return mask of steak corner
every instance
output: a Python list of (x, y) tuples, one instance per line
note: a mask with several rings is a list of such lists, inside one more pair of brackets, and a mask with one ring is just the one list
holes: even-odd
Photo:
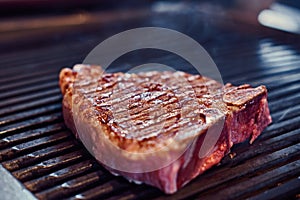
[[(230, 84), (223, 85), (211, 79), (198, 75), (192, 75), (182, 72), (146, 72), (135, 74), (114, 73), (110, 74), (104, 73), (99, 66), (77, 65), (72, 69), (64, 68), (60, 74), (60, 85), (63, 96), (63, 113), (66, 124), (100, 163), (112, 173), (121, 175), (130, 180), (145, 183), (156, 187), (169, 194), (173, 193), (199, 175), (220, 162), (234, 144), (243, 142), (250, 138), (250, 144), (258, 137), (266, 126), (272, 121), (270, 116), (267, 99), (267, 91), (265, 85), (253, 88), (249, 85), (234, 86)], [(211, 142), (212, 146), (205, 146)]]

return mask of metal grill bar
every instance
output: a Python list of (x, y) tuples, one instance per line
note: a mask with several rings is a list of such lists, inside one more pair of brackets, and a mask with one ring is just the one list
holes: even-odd
[[(14, 107), (7, 107), (0, 110), (0, 116), (2, 116), (10, 114), (14, 114), (18, 112), (25, 111), (28, 109), (32, 108), (33, 109), (39, 106), (48, 105), (53, 103), (57, 103), (61, 101), (61, 96), (59, 95), (55, 95), (57, 96), (46, 97), (44, 100), (43, 98), (33, 101), (30, 102), (26, 104), (21, 104), (17, 105)], [(36, 112), (38, 112), (37, 110)]]
[[(8, 170), (13, 171), (30, 166), (31, 165), (35, 165), (36, 163), (46, 159), (48, 159), (54, 156), (58, 156), (62, 154), (63, 153), (76, 149), (76, 144), (73, 143), (75, 142), (65, 142), (61, 141), (63, 142), (56, 145), (55, 144), (49, 147), (45, 147), (41, 150), (37, 150), (29, 153), (29, 154), (21, 156), (17, 158), (7, 161), (3, 162), (3, 166), (5, 166)], [(47, 145), (51, 145), (50, 141)]]
[(45, 147), (48, 145), (50, 145), (53, 143), (57, 143), (58, 141), (65, 140), (68, 136), (67, 134), (63, 133), (57, 133), (52, 135), (41, 138), (24, 143), (16, 145), (12, 147), (7, 149), (1, 150), (0, 154), (0, 158), (2, 161), (5, 160), (11, 159), (19, 155), (23, 154), (27, 152), (30, 152), (30, 150)]
[(105, 198), (111, 195), (116, 195), (126, 189), (130, 189), (131, 184), (126, 181), (122, 180), (117, 180), (119, 181), (113, 180), (104, 183), (80, 193), (81, 194), (77, 194), (69, 198), (70, 200), (73, 199), (98, 199)]
[(222, 194), (217, 192), (212, 195), (212, 193), (208, 195), (201, 195), (201, 198), (205, 199), (206, 198), (208, 199), (214, 197), (220, 198), (225, 195), (226, 196), (231, 196), (234, 198), (239, 197), (243, 198), (247, 198), (252, 193), (261, 189), (267, 185), (272, 185), (276, 186), (277, 183), (280, 182), (285, 179), (300, 175), (300, 171), (299, 169), (300, 165), (300, 161), (299, 160), (291, 163), (285, 164), (285, 165), (267, 172), (265, 174), (259, 175), (253, 178), (247, 178), (247, 181), (240, 183), (236, 183), (236, 185), (224, 188), (222, 191)]
[(45, 91), (37, 92), (36, 92), (32, 94), (31, 93), (29, 94), (16, 97), (6, 99), (5, 101), (0, 102), (0, 109), (3, 108), (10, 106), (15, 106), (22, 103), (26, 102), (43, 98), (46, 98), (59, 95), (60, 90), (57, 88), (53, 88), (55, 89), (50, 89)]
[(26, 87), (28, 85), (32, 85), (41, 83), (45, 81), (52, 81), (57, 80), (57, 75), (50, 75), (46, 77), (40, 77), (33, 79), (26, 80), (22, 81), (19, 81), (16, 83), (7, 84), (3, 86), (0, 86), (0, 91), (7, 91), (22, 87)]
[(299, 192), (297, 191), (300, 187), (299, 176), (298, 178), (292, 179), (289, 181), (282, 183), (271, 189), (261, 193), (257, 195), (250, 198), (250, 199), (254, 200), (265, 199), (274, 199), (276, 198), (283, 199), (285, 198), (292, 199), (295, 197), (291, 195), (288, 194), (295, 193)]
[(101, 171), (96, 171), (79, 177), (52, 188), (42, 192), (37, 193), (36, 196), (41, 199), (55, 199), (60, 198), (73, 194), (77, 191), (79, 191), (83, 189), (89, 189), (90, 186), (94, 184), (108, 180), (109, 176)]
[(60, 110), (61, 108), (61, 104), (59, 103), (57, 104), (55, 104), (47, 106), (40, 108), (33, 109), (29, 111), (19, 112), (15, 114), (12, 114), (8, 116), (4, 117), (0, 117), (0, 125), (4, 125), (11, 124), (14, 122), (15, 122), (38, 116)]
[(32, 93), (42, 91), (53, 89), (58, 87), (58, 83), (55, 81), (56, 82), (52, 82), (48, 83), (48, 82), (34, 86), (27, 88), (16, 89), (12, 91), (3, 92), (0, 96), (0, 100), (2, 100), (6, 98), (9, 98), (29, 94), (27, 93)]
[(10, 125), (6, 126), (0, 128), (0, 138), (14, 134), (20, 133), (22, 131), (27, 131), (25, 130), (36, 128), (42, 125), (45, 125), (57, 122), (62, 120), (62, 118), (61, 113), (55, 113), (55, 114), (44, 116), (39, 117), (34, 119), (27, 120)]
[[(48, 50), (43, 49), (39, 51), (35, 49), (31, 51), (22, 52), (22, 54), (18, 53), (17, 55), (9, 55), (5, 57), (3, 55), (0, 64), (3, 65), (10, 66), (10, 68), (14, 70), (19, 71), (18, 66), (22, 65), (23, 66), (27, 66), (24, 68), (32, 68), (37, 65), (34, 63), (39, 63), (40, 67), (47, 63), (49, 64), (55, 62), (62, 60), (62, 61), (73, 59), (77, 57), (77, 58), (81, 58), (87, 50), (88, 49), (94, 47), (89, 44), (89, 42), (84, 42), (86, 43), (64, 44), (60, 45), (56, 45), (52, 48), (46, 49)], [(10, 69), (8, 69), (9, 73)], [(33, 52), (35, 53), (30, 53)]]
[(62, 181), (70, 179), (72, 177), (80, 175), (86, 174), (97, 167), (97, 164), (92, 160), (88, 160), (77, 164), (75, 164), (67, 168), (62, 169), (54, 172), (46, 176), (44, 176), (40, 177), (40, 178), (25, 182), (24, 185), (29, 189), (34, 192), (37, 192), (43, 190), (41, 189), (46, 189), (57, 184), (61, 183)]
[(43, 136), (54, 133), (58, 131), (60, 131), (64, 129), (64, 125), (61, 123), (57, 123), (59, 124), (50, 125), (40, 128), (33, 130), (26, 131), (18, 134), (2, 138), (0, 141), (0, 149), (10, 147), (16, 144), (20, 144), (20, 143), (29, 141), (33, 139), (35, 139), (41, 136)]
[(30, 166), (26, 168), (17, 170), (13, 172), (13, 175), (22, 181), (27, 181), (32, 179), (33, 175), (38, 176), (44, 175), (54, 171), (65, 166), (75, 163), (83, 159), (84, 159), (84, 154), (82, 150), (79, 150), (65, 155), (52, 158), (48, 160), (43, 161), (33, 166)]
[(0, 82), (1, 84), (10, 83), (15, 83), (16, 81), (29, 79), (34, 78), (40, 77), (42, 76), (49, 75), (49, 74), (57, 72), (57, 69), (46, 69), (46, 70), (34, 72), (32, 72), (28, 74), (19, 74), (9, 77), (5, 77), (1, 78)]

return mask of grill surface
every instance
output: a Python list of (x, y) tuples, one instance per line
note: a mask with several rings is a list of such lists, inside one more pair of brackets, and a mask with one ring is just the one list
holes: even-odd
[[(145, 20), (141, 24), (137, 19), (134, 25), (145, 26), (161, 26), (174, 28), (187, 34), (198, 40), (208, 51), (212, 56), (220, 70), (225, 82), (236, 84), (250, 83), (254, 86), (265, 84), (269, 91), (269, 101), (273, 122), (252, 145), (245, 143), (234, 146), (230, 154), (223, 159), (220, 165), (216, 166), (197, 178), (173, 195), (165, 195), (157, 189), (144, 185), (136, 185), (128, 182), (122, 178), (113, 176), (97, 163), (94, 159), (64, 126), (61, 109), (61, 96), (58, 86), (58, 72), (64, 66), (70, 66), (81, 61), (89, 50), (106, 37), (92, 33), (80, 33), (65, 40), (61, 39), (50, 45), (38, 48), (19, 50), (13, 53), (5, 53), (0, 56), (0, 161), (3, 166), (30, 191), (39, 199), (150, 199), (154, 198), (161, 199), (206, 199), (211, 198), (216, 199), (229, 198), (233, 199), (248, 198), (252, 199), (299, 198), (300, 182), (300, 55), (299, 39), (293, 36), (280, 34), (273, 36), (258, 34), (250, 36), (242, 33), (238, 34), (224, 28), (221, 35), (214, 34), (218, 28), (212, 30), (212, 36), (202, 35), (198, 32), (201, 21), (191, 25), (187, 32), (184, 26), (173, 27), (174, 24), (183, 24), (188, 22), (182, 21), (176, 21), (167, 16), (160, 18), (160, 14), (153, 14), (152, 18)], [(166, 63), (181, 70), (193, 73), (193, 69), (183, 61), (171, 55), (169, 56), (156, 52), (155, 57), (151, 57), (149, 61)], [(112, 71), (125, 71), (129, 67), (143, 62), (144, 57), (136, 52), (122, 59), (114, 64)], [(131, 22), (124, 27), (116, 28), (121, 31), (132, 27)], [(104, 30), (113, 34), (111, 27), (107, 25)]]

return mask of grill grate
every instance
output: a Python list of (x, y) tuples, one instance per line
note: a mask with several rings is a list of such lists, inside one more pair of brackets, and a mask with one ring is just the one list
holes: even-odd
[(265, 84), (269, 91), (270, 108), (274, 123), (266, 129), (256, 142), (252, 146), (245, 143), (234, 146), (231, 153), (233, 157), (227, 156), (223, 159), (220, 165), (212, 168), (173, 195), (165, 195), (158, 190), (149, 186), (132, 184), (120, 177), (113, 176), (97, 163), (92, 157), (64, 126), (61, 111), (61, 97), (58, 87), (58, 76), (60, 66), (69, 65), (78, 62), (92, 46), (89, 40), (80, 44), (62, 44), (40, 49), (0, 56), (0, 148), (0, 163), (31, 192), (39, 199), (58, 199), (62, 198), (77, 199), (167, 199), (216, 198), (220, 199), (225, 197), (238, 199), (242, 198), (259, 199), (286, 198), (295, 198), (300, 189), (300, 86), (300, 60), (299, 45), (279, 40), (261, 37), (255, 38), (242, 37), (230, 44), (216, 48), (216, 44), (209, 42), (206, 46), (219, 67), (225, 82), (231, 82), (235, 84), (249, 83), (253, 85)]

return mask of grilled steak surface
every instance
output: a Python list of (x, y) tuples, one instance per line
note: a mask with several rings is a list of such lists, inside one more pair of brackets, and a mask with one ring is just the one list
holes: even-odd
[(114, 73), (110, 74), (104, 73), (99, 66), (77, 65), (72, 69), (63, 69), (60, 74), (60, 87), (64, 96), (63, 103), (63, 113), (66, 124), (94, 156), (100, 162), (112, 173), (122, 175), (130, 180), (142, 182), (158, 187), (166, 193), (173, 193), (201, 173), (219, 163), (234, 144), (242, 142), (249, 138), (251, 143), (257, 138), (262, 131), (271, 121), (267, 100), (267, 89), (263, 86), (253, 88), (248, 85), (236, 86), (229, 84), (223, 85), (211, 79), (198, 75), (192, 75), (181, 72), (147, 72), (135, 74)]

